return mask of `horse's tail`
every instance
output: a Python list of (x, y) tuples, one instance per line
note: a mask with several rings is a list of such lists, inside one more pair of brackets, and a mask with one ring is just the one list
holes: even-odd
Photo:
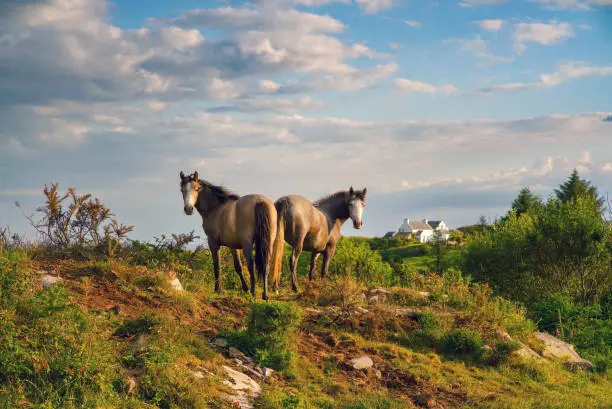
[(260, 202), (255, 205), (255, 235), (254, 239), (255, 245), (255, 260), (256, 268), (261, 278), (264, 278), (270, 261), (271, 251), (274, 238), (272, 229), (273, 217), (269, 207), (264, 202)]
[(282, 270), (282, 265), (284, 250), (284, 243), (285, 223), (287, 207), (287, 203), (286, 200), (280, 199), (275, 204), (277, 212), (277, 229), (272, 258), (273, 265), (271, 271), (271, 284), (277, 289), (280, 282), (280, 277)]

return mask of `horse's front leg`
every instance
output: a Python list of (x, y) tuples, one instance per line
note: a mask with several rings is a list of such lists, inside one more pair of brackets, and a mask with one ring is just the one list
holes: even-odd
[(245, 279), (243, 274), (241, 261), (240, 259), (240, 255), (237, 249), (232, 249), (232, 253), (235, 269), (237, 273), (238, 274), (242, 284), (242, 288), (244, 292), (248, 292), (248, 286)]
[(209, 246), (212, 256), (215, 281), (215, 292), (220, 293), (222, 290), (222, 286), (220, 278), (220, 268), (219, 259), (220, 247), (218, 243), (209, 239), (208, 242)]
[(336, 245), (329, 242), (324, 251), (323, 256), (322, 270), (321, 273), (322, 278), (325, 278), (326, 275), (328, 270), (331, 259), (333, 256), (335, 251)]

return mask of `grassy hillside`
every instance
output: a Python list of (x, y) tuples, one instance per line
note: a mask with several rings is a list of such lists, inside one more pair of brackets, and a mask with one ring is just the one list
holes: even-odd
[[(611, 407), (612, 381), (607, 373), (569, 372), (558, 362), (524, 360), (511, 352), (518, 346), (501, 340), (495, 330), (503, 327), (511, 336), (536, 350), (542, 347), (531, 337), (536, 326), (525, 317), (526, 311), (515, 304), (492, 296), (486, 286), (468, 284), (458, 275), (415, 275), (406, 287), (389, 287), (387, 291), (372, 291), (373, 280), (386, 279), (368, 276), (360, 260), (368, 260), (368, 268), (378, 271), (381, 255), (370, 251), (348, 257), (351, 245), (343, 244), (327, 281), (307, 284), (301, 276), (302, 291), (297, 296), (287, 291), (287, 274), (283, 278), (283, 291), (269, 303), (255, 302), (237, 290), (239, 284), (226, 251), (222, 261), (225, 290), (221, 295), (213, 293), (210, 253), (155, 248), (141, 244), (124, 248), (112, 258), (87, 250), (52, 252), (40, 249), (7, 248), (0, 253), (0, 321), (0, 407), (91, 408), (229, 408), (233, 406), (222, 365), (238, 368), (225, 347), (212, 343), (219, 335), (254, 359), (256, 364), (276, 370), (261, 383), (262, 391), (253, 404), (258, 408), (594, 408)], [(355, 370), (349, 360), (367, 355), (374, 362), (371, 368)], [(62, 278), (58, 283), (42, 289), (41, 280), (46, 274)], [(186, 291), (176, 291), (168, 282), (176, 274)]]

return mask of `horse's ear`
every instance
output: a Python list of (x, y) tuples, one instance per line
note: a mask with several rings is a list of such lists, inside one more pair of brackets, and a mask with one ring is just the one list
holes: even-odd
[(196, 181), (199, 180), (198, 177), (198, 171), (195, 171), (193, 175), (195, 181), (196, 179)]
[(180, 176), (181, 180), (185, 179), (185, 176), (183, 171), (181, 169), (180, 174)]
[(364, 187), (363, 191), (362, 192), (362, 197), (365, 198), (367, 193), (367, 187)]
[(353, 195), (354, 191), (353, 187), (351, 186), (349, 190), (349, 194), (352, 195)]

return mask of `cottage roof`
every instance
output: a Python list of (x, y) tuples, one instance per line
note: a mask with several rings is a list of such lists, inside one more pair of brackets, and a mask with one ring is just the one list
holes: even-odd
[(435, 221), (431, 220), (433, 221), (428, 221), (428, 224), (433, 228), (431, 229), (435, 229), (440, 225), (441, 221)]
[(409, 225), (411, 226), (413, 230), (432, 230), (432, 227), (428, 224), (423, 221), (411, 221), (413, 220), (409, 221)]

